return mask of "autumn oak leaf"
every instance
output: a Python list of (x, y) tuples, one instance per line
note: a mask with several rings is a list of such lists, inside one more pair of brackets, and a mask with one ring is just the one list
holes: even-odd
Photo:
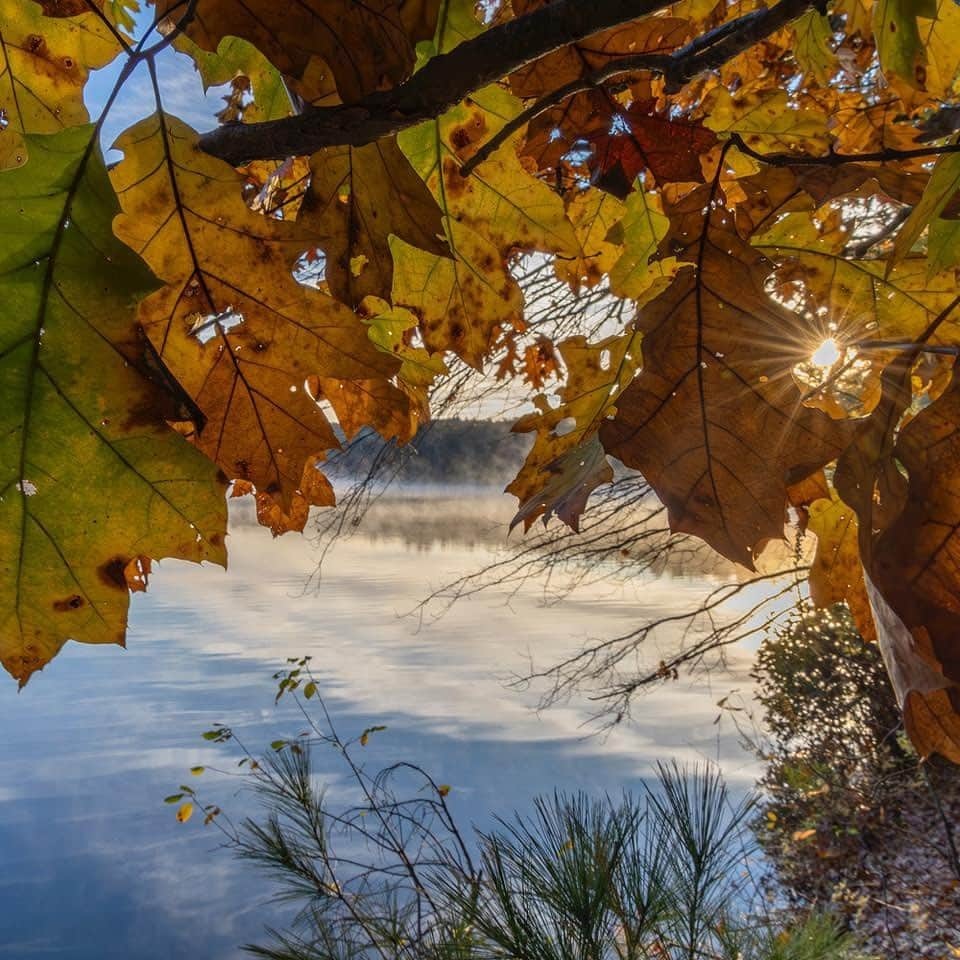
[(607, 451), (642, 472), (667, 507), (672, 529), (701, 537), (723, 555), (752, 569), (754, 558), (767, 540), (783, 537), (787, 488), (840, 455), (851, 432), (850, 427), (804, 405), (791, 373), (811, 335), (806, 321), (768, 297), (763, 287), (772, 265), (743, 242), (733, 229), (731, 214), (708, 201), (696, 249), (698, 267), (683, 267), (670, 287), (642, 309), (637, 323), (643, 331), (643, 368), (617, 402), (616, 417), (604, 422), (599, 435)]
[(587, 138), (594, 151), (589, 163), (595, 185), (621, 199), (625, 199), (631, 190), (635, 179), (641, 171), (648, 170), (658, 184), (681, 182), (703, 182), (704, 177), (699, 158), (717, 143), (716, 134), (697, 121), (672, 118), (656, 109), (656, 100), (636, 101), (627, 109), (614, 115), (610, 128)]

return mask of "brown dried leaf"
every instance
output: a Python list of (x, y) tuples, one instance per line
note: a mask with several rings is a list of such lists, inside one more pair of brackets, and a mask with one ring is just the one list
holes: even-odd
[[(367, 0), (362, 4), (347, 0), (302, 0), (294, 4), (279, 4), (271, 0), (247, 0), (242, 5), (226, 0), (199, 0), (193, 17), (186, 28), (186, 35), (205, 51), (216, 51), (221, 40), (228, 36), (239, 37), (254, 45), (284, 74), (299, 77), (304, 74), (312, 57), (319, 57), (332, 68), (341, 98), (347, 102), (375, 90), (395, 85), (411, 73), (414, 65), (414, 40), (407, 33), (398, 0)], [(167, 15), (173, 25), (183, 13), (182, 0), (156, 0), (157, 15)]]
[(337, 438), (303, 383), (312, 375), (369, 380), (394, 373), (398, 363), (375, 349), (359, 319), (343, 305), (316, 290), (298, 284), (290, 272), (298, 255), (309, 243), (295, 224), (259, 216), (248, 209), (241, 196), (242, 177), (223, 163), (198, 150), (195, 133), (178, 120), (158, 115), (141, 122), (120, 139), (126, 157), (112, 172), (124, 212), (115, 223), (118, 234), (141, 254), (167, 285), (142, 303), (139, 319), (164, 360), (207, 417), (206, 427), (191, 439), (233, 479), (248, 479), (287, 509), (300, 484), (306, 459), (338, 446)]
[(880, 649), (899, 703), (903, 712), (905, 728), (918, 753), (923, 757), (938, 753), (960, 764), (960, 685), (947, 679), (932, 655), (929, 642), (922, 628), (911, 632), (868, 577), (866, 585), (873, 615), (876, 622)]
[(684, 267), (670, 287), (642, 309), (638, 322), (645, 333), (643, 345), (644, 367), (617, 403), (617, 416), (603, 425), (600, 438), (609, 452), (643, 473), (667, 507), (673, 530), (698, 535), (724, 556), (750, 567), (766, 541), (783, 537), (787, 488), (838, 456), (845, 446), (850, 429), (803, 405), (791, 373), (810, 331), (804, 320), (770, 299), (763, 287), (773, 265), (746, 245), (733, 229), (733, 214), (714, 203), (705, 188), (690, 196), (675, 213), (674, 230), (664, 243), (697, 260), (698, 268)]

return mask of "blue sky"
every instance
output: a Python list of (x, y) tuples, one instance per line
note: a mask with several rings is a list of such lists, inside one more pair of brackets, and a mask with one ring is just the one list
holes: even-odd
[[(223, 106), (224, 87), (214, 87), (205, 93), (199, 74), (189, 58), (168, 47), (156, 57), (164, 109), (202, 132), (216, 125), (215, 113)], [(121, 94), (111, 109), (103, 125), (102, 142), (106, 151), (122, 132), (138, 120), (153, 113), (155, 109), (155, 100), (146, 64), (141, 64), (127, 81)], [(91, 74), (85, 92), (85, 100), (93, 121), (98, 118), (118, 76), (125, 58), (121, 56), (108, 66)], [(140, 15), (145, 27), (149, 27), (151, 17)], [(155, 42), (155, 33), (147, 42)], [(115, 156), (108, 156), (109, 161), (119, 158)]]

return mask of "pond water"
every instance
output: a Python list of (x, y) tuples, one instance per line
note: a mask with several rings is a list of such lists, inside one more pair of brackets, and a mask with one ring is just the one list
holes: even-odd
[[(657, 759), (719, 759), (731, 784), (746, 788), (757, 771), (728, 724), (716, 725), (717, 701), (733, 688), (746, 689), (747, 653), (734, 653), (729, 673), (671, 684), (638, 702), (633, 721), (602, 738), (584, 736), (592, 705), (580, 699), (537, 713), (538, 692), (506, 687), (505, 678), (573, 651), (584, 639), (621, 633), (651, 614), (685, 607), (707, 588), (703, 581), (666, 578), (631, 587), (593, 585), (554, 605), (545, 605), (542, 581), (520, 589), (496, 588), (457, 602), (441, 619), (402, 616), (430, 591), (488, 561), (505, 537), (504, 501), (476, 500), (469, 519), (450, 502), (416, 499), (381, 506), (381, 519), (335, 547), (318, 582), (307, 584), (318, 554), (307, 538), (290, 535), (275, 541), (262, 529), (236, 523), (231, 534), (231, 571), (167, 561), (156, 569), (148, 593), (134, 597), (127, 650), (71, 645), (18, 695), (12, 682), (0, 684), (0, 921), (0, 957), (105, 960), (109, 958), (222, 960), (243, 956), (238, 945), (258, 938), (265, 923), (284, 923), (284, 910), (268, 902), (270, 889), (251, 867), (234, 861), (197, 820), (180, 826), (162, 799), (185, 780), (189, 766), (222, 763), (234, 753), (199, 736), (216, 721), (231, 725), (255, 753), (303, 728), (290, 704), (274, 705), (274, 673), (288, 656), (310, 654), (324, 695), (343, 733), (386, 724), (369, 748), (369, 764), (404, 758), (420, 763), (453, 788), (449, 799), (462, 824), (489, 825), (493, 815), (526, 809), (533, 796), (556, 787), (616, 793), (647, 778)], [(249, 798), (222, 791), (217, 795), (232, 814), (249, 809)]]

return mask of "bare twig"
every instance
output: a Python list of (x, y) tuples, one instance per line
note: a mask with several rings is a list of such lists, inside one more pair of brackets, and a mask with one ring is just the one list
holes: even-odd
[(730, 138), (733, 143), (742, 153), (764, 164), (780, 167), (801, 166), (821, 166), (834, 167), (852, 163), (880, 163), (938, 156), (960, 152), (960, 143), (910, 149), (885, 148), (881, 150), (857, 154), (843, 154), (831, 151), (822, 155), (809, 155), (789, 153), (765, 153), (755, 150), (748, 145), (739, 134), (733, 133)]

